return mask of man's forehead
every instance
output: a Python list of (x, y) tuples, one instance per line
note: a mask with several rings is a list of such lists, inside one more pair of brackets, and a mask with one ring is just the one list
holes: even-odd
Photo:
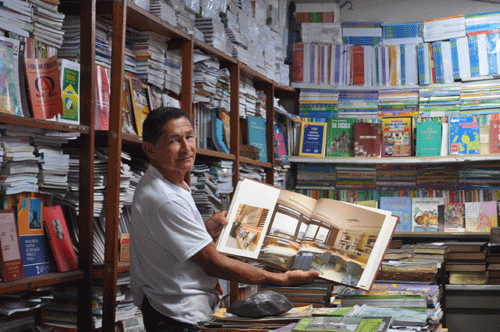
[(184, 134), (193, 132), (193, 129), (191, 124), (189, 120), (185, 118), (180, 118), (178, 119), (173, 119), (169, 121), (163, 126), (164, 132), (164, 136), (170, 137), (173, 136), (183, 135)]

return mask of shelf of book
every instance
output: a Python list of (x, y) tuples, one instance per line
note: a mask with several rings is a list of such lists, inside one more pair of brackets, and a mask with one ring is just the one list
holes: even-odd
[(355, 157), (314, 157), (292, 156), (288, 157), (290, 162), (299, 163), (338, 164), (348, 164), (371, 165), (411, 165), (418, 164), (435, 165), (455, 163), (459, 163), (461, 164), (488, 161), (500, 161), (500, 154), (490, 154), (486, 155), (452, 155), (448, 156), (426, 157), (363, 157), (359, 158)]
[(432, 240), (433, 239), (456, 239), (457, 237), (461, 237), (469, 239), (482, 239), (489, 238), (490, 234), (489, 232), (394, 232), (394, 238), (423, 238)]
[(43, 129), (59, 131), (64, 132), (77, 132), (85, 134), (88, 134), (90, 130), (89, 126), (81, 125), (69, 124), (58, 122), (53, 121), (41, 120), (36, 119), (17, 116), (4, 113), (0, 113), (0, 123), (18, 125), (26, 127), (39, 128)]
[(22, 279), (17, 280), (8, 282), (0, 282), (0, 294), (4, 294), (13, 292), (17, 292), (29, 290), (34, 290), (40, 287), (49, 286), (71, 281), (80, 280), (84, 278), (84, 272), (81, 270), (72, 270), (72, 271), (57, 273), (49, 273), (37, 276), (31, 277), (26, 277)]

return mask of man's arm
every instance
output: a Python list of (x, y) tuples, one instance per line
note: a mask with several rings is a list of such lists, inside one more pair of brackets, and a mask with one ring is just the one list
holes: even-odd
[(210, 235), (214, 240), (214, 242), (218, 238), (222, 231), (223, 227), (228, 224), (227, 216), (227, 212), (229, 211), (224, 210), (226, 211), (221, 211), (217, 213), (212, 216), (205, 222), (205, 226), (207, 230)]
[(304, 271), (298, 270), (288, 271), (284, 273), (275, 273), (264, 270), (238, 260), (230, 258), (221, 254), (217, 251), (213, 241), (189, 259), (200, 265), (206, 274), (210, 276), (237, 282), (252, 284), (269, 284), (287, 286), (311, 283), (319, 275), (319, 271)]

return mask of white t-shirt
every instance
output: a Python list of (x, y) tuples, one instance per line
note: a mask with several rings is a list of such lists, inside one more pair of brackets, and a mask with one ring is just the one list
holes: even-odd
[(130, 238), (130, 259), (131, 285), (135, 304), (140, 307), (145, 295), (155, 310), (169, 317), (185, 323), (191, 324), (209, 319), (209, 315), (213, 313), (217, 305), (217, 297), (214, 289), (217, 283), (217, 279), (206, 275), (199, 265), (188, 259), (210, 243), (212, 239), (208, 233), (190, 192), (168, 181), (154, 166), (150, 166), (137, 185), (134, 195), (132, 206)]

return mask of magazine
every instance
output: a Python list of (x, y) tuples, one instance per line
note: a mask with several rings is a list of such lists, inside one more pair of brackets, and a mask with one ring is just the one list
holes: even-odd
[(321, 278), (337, 283), (368, 291), (370, 290), (394, 232), (398, 219), (388, 211), (325, 198), (317, 200), (301, 194), (277, 188), (270, 185), (246, 178), (238, 183), (228, 213), (228, 223), (217, 240), (217, 251), (228, 255), (253, 259), (270, 266), (284, 270), (294, 269), (309, 270), (318, 270)]

